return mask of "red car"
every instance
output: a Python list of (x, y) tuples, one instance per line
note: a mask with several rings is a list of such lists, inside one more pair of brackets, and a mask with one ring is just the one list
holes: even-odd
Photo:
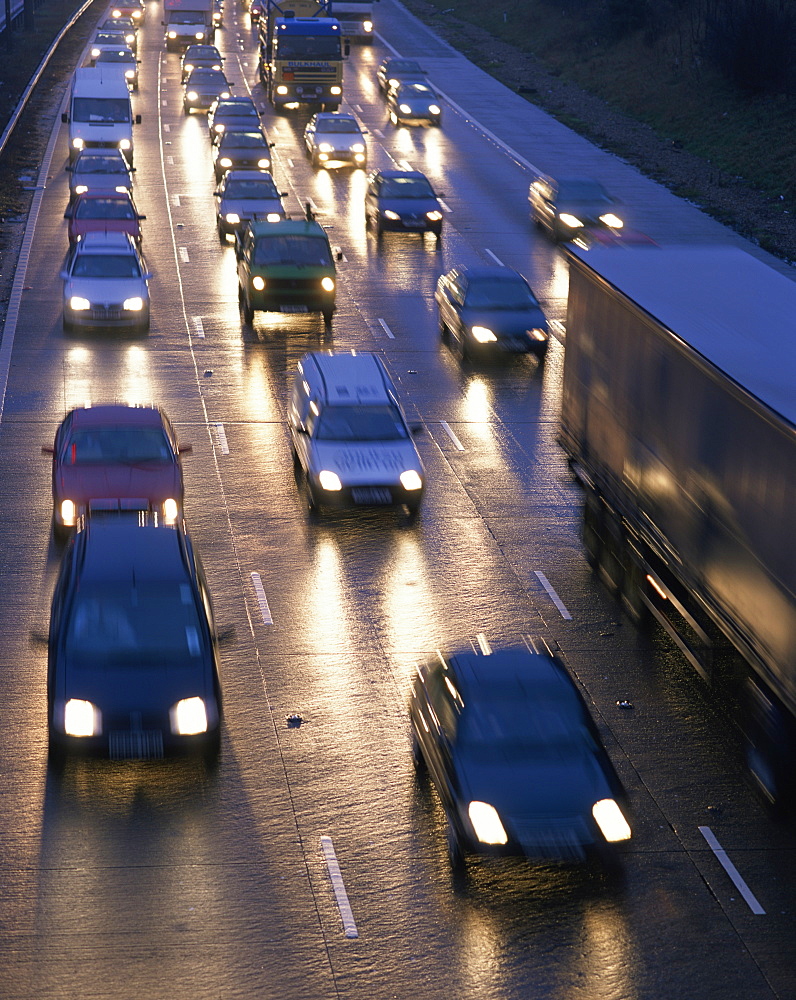
[(60, 424), (52, 447), (44, 446), (41, 451), (52, 456), (53, 523), (56, 535), (63, 536), (75, 527), (79, 518), (101, 511), (150, 511), (169, 525), (182, 518), (183, 500), (183, 485), (180, 455), (192, 450), (190, 445), (179, 444), (168, 418), (155, 406), (104, 404), (72, 409)]
[(132, 236), (140, 246), (142, 238), (140, 222), (147, 217), (138, 212), (129, 192), (96, 192), (86, 191), (78, 196), (65, 211), (64, 218), (69, 219), (68, 234), (70, 244), (90, 232), (124, 232)]

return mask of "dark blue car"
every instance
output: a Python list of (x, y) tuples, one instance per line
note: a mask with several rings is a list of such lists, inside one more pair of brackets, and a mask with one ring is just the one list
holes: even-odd
[(379, 236), (385, 231), (418, 232), (433, 232), (437, 237), (441, 236), (443, 215), (439, 197), (424, 174), (418, 171), (380, 170), (372, 173), (368, 179), (365, 198), (365, 208), (366, 224)]

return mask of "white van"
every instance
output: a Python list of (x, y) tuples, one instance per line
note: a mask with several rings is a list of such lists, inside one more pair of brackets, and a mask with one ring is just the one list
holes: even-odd
[(351, 352), (311, 352), (302, 357), (293, 384), (288, 414), (294, 463), (303, 476), (310, 510), (316, 513), (321, 506), (339, 507), (362, 505), (405, 505), (411, 517), (417, 513), (424, 493), (425, 473), (413, 437), (423, 426), (409, 428), (397, 398), (395, 388), (380, 358), (376, 354)]
[(133, 123), (140, 124), (141, 118), (140, 114), (133, 117), (130, 92), (126, 82), (115, 69), (95, 66), (78, 68), (74, 75), (69, 100), (69, 111), (62, 113), (62, 121), (69, 124), (69, 158), (71, 163), (83, 148), (117, 148), (122, 151), (131, 166), (133, 162)]

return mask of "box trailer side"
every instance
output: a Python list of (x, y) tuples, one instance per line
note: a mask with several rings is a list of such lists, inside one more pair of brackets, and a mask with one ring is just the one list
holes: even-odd
[[(668, 630), (690, 662), (707, 678), (715, 639), (721, 634), (740, 652), (761, 692), (781, 714), (796, 715), (796, 536), (792, 497), (796, 482), (796, 432), (790, 408), (795, 371), (791, 329), (796, 309), (796, 285), (747, 255), (646, 249), (571, 253), (561, 431), (561, 441), (585, 484), (584, 541), (589, 559), (638, 620), (651, 612)], [(744, 330), (753, 321), (760, 337)], [(773, 794), (773, 777), (767, 776), (767, 791)]]

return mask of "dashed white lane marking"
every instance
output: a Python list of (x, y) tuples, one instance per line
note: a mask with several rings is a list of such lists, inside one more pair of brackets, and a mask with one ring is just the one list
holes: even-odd
[(191, 318), (191, 322), (194, 329), (195, 335), (200, 338), (205, 338), (205, 333), (203, 325), (203, 321), (201, 317), (196, 316)]
[(174, 160), (173, 156), (167, 154), (166, 159), (166, 163), (170, 165), (174, 165)]
[(489, 249), (485, 247), (485, 253), (489, 255), (495, 262), (497, 264), (502, 267), (506, 265), (498, 258), (496, 254)]
[(229, 447), (223, 423), (215, 423), (213, 425), (218, 441), (220, 450), (223, 455), (229, 455)]
[(181, 261), (187, 263), (189, 262), (189, 256), (188, 251), (186, 247), (179, 247), (178, 250)]
[(752, 892), (726, 853), (709, 827), (699, 825), (698, 829), (723, 867), (753, 913), (757, 915), (765, 915), (765, 911)]
[(179, 194), (174, 194), (171, 199), (172, 203), (172, 207), (178, 208), (181, 207), (180, 196)]
[(391, 339), (395, 339), (394, 334), (384, 319), (378, 318), (378, 322), (385, 332), (387, 336)]
[(559, 320), (549, 320), (549, 326), (553, 334), (558, 341), (563, 344), (565, 340), (565, 325)]
[(345, 938), (358, 938), (358, 933), (334, 849), (332, 839), (327, 836), (321, 836), (320, 841), (331, 880), (334, 893), (343, 924)]
[(164, 123), (162, 127), (164, 132), (170, 132), (170, 124)]
[(483, 655), (489, 655), (493, 652), (491, 646), (484, 632), (476, 634), (476, 640)]
[(535, 571), (535, 574), (562, 616), (566, 620), (572, 620), (572, 616), (569, 612), (544, 574), (540, 571)]
[(446, 421), (439, 421), (442, 427), (453, 443), (457, 450), (462, 451), (466, 451), (464, 446), (450, 427)]
[(273, 620), (262, 583), (260, 575), (256, 572), (252, 572), (251, 577), (255, 592), (260, 608), (263, 621), (265, 625), (273, 625)]

